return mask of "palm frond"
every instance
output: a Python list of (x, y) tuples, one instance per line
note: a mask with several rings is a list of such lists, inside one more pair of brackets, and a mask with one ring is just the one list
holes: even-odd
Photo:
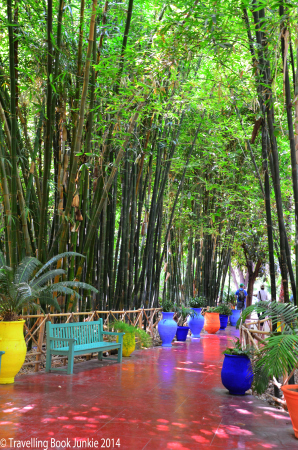
[(75, 252), (64, 252), (52, 258), (44, 264), (42, 268), (38, 271), (32, 281), (38, 277), (39, 277), (41, 273), (42, 273), (49, 267), (54, 263), (66, 257), (72, 257), (76, 256), (80, 257), (84, 256), (80, 254)]
[[(59, 283), (59, 284), (72, 288), (76, 289), (80, 289), (89, 290), (95, 293), (98, 293), (98, 290), (91, 285), (87, 283), (76, 281), (63, 281)], [(57, 285), (56, 283), (55, 287)]]
[(49, 305), (49, 306), (53, 306), (55, 308), (59, 311), (61, 311), (61, 309), (56, 297), (53, 297), (52, 293), (42, 293), (39, 298), (40, 303), (43, 310)]
[(19, 283), (26, 282), (30, 279), (34, 271), (38, 267), (42, 265), (42, 264), (37, 258), (33, 257), (25, 257), (21, 262), (17, 268), (15, 272), (15, 283)]
[(51, 295), (55, 292), (56, 292), (60, 295), (73, 295), (78, 299), (82, 298), (81, 297), (76, 291), (68, 287), (61, 283), (57, 283), (41, 288), (41, 295)]
[(43, 274), (39, 277), (30, 282), (30, 286), (34, 288), (43, 286), (46, 283), (50, 280), (58, 276), (65, 274), (65, 270), (63, 269), (57, 269), (50, 271)]
[[(254, 312), (261, 314), (260, 319), (267, 317), (271, 320), (273, 325), (277, 325), (277, 323), (281, 323), (284, 327), (285, 331), (290, 331), (293, 327), (295, 323), (298, 319), (298, 307), (289, 303), (269, 302), (258, 302), (257, 304), (249, 306), (243, 311), (242, 316), (243, 322), (248, 316)], [(241, 319), (239, 319), (237, 323), (237, 328), (240, 325)]]
[(261, 392), (265, 384), (264, 380), (272, 378), (273, 376), (277, 378), (281, 375), (292, 370), (298, 359), (298, 336), (294, 334), (290, 334), (280, 333), (282, 334), (269, 336), (266, 340), (260, 351), (256, 356), (254, 363), (254, 373), (256, 377), (255, 383), (257, 391)]

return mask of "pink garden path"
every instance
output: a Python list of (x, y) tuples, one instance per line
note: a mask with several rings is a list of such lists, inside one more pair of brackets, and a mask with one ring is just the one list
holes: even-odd
[[(271, 407), (251, 395), (239, 397), (229, 395), (221, 383), (220, 374), (223, 357), (222, 351), (229, 343), (228, 338), (237, 333), (232, 327), (213, 335), (203, 334), (201, 340), (190, 339), (185, 343), (174, 343), (171, 349), (158, 347), (136, 351), (121, 364), (105, 361), (99, 363), (97, 360), (76, 364), (73, 376), (40, 373), (18, 376), (14, 385), (0, 387), (1, 408), (0, 425), (0, 445), (15, 449), (18, 441), (29, 441), (29, 449), (61, 449), (63, 444), (73, 449), (75, 442), (79, 442), (76, 448), (111, 448), (123, 450), (158, 450), (241, 449), (298, 449), (298, 442), (295, 438), (288, 414)], [(85, 446), (89, 438), (89, 447)]]

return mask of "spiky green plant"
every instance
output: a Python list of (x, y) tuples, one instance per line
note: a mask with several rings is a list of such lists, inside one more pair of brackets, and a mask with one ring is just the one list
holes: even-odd
[[(8, 321), (17, 320), (24, 307), (30, 310), (42, 309), (46, 305), (52, 305), (60, 312), (59, 304), (53, 294), (62, 295), (75, 295), (76, 298), (81, 298), (75, 289), (86, 289), (98, 293), (97, 289), (86, 283), (74, 281), (65, 281), (54, 283), (55, 277), (63, 275), (67, 272), (62, 269), (49, 270), (50, 266), (65, 257), (74, 256), (82, 256), (74, 252), (66, 252), (51, 258), (47, 263), (43, 264), (35, 257), (25, 257), (18, 266), (14, 269), (5, 265), (5, 260), (3, 255), (0, 251), (0, 315), (4, 321)], [(40, 304), (36, 303), (38, 299)]]

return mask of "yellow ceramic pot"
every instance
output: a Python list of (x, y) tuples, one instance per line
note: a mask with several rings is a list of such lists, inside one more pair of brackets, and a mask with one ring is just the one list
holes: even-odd
[(0, 321), (0, 350), (6, 352), (2, 357), (1, 363), (0, 384), (9, 384), (14, 383), (14, 378), (21, 368), (24, 362), (27, 350), (24, 337), (23, 330), (25, 320), (21, 320), (15, 321), (8, 322)]
[(135, 333), (125, 333), (125, 335), (123, 337), (123, 346), (122, 355), (123, 357), (127, 357), (131, 355), (131, 354), (135, 349)]

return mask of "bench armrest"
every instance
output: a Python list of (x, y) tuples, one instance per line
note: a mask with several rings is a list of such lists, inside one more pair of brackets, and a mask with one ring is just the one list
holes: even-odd
[(63, 338), (49, 337), (50, 341), (54, 341), (69, 342), (75, 342), (78, 340), (74, 338)]
[(109, 332), (103, 331), (102, 334), (113, 335), (120, 336), (120, 335), (122, 336), (126, 334), (123, 332)]

